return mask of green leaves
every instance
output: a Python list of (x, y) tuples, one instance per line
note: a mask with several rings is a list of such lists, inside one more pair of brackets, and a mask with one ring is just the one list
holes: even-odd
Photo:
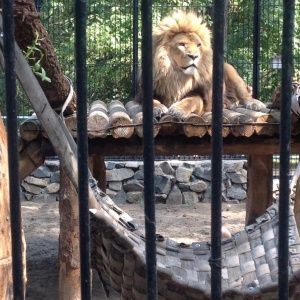
[(41, 47), (40, 41), (43, 39), (39, 39), (39, 34), (36, 30), (35, 33), (35, 37), (32, 45), (28, 46), (27, 47), (27, 52), (23, 51), (24, 53), (25, 58), (29, 63), (34, 74), (42, 79), (42, 81), (51, 82), (51, 78), (47, 77), (46, 73), (44, 69), (41, 65), (41, 60), (43, 59), (44, 55), (39, 47), (40, 45)]

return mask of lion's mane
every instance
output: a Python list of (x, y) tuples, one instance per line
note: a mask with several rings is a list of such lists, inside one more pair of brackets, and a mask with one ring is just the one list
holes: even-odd
[[(202, 22), (202, 18), (197, 17), (194, 13), (176, 12), (169, 16), (164, 18), (153, 31), (153, 78), (154, 96), (169, 108), (174, 103), (179, 101), (184, 97), (194, 91), (199, 95), (199, 88), (201, 89), (200, 93), (207, 91), (211, 92), (212, 62), (211, 33), (206, 24)], [(194, 33), (199, 36), (203, 44), (201, 48), (201, 58), (198, 65), (198, 77), (186, 76), (176, 65), (169, 52), (169, 45), (174, 36), (180, 33)], [(207, 95), (202, 95), (205, 99)]]

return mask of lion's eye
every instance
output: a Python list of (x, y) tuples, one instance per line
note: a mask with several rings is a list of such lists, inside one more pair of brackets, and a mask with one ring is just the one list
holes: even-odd
[(185, 43), (179, 43), (179, 46), (181, 46), (185, 47)]
[(198, 46), (197, 47), (199, 48), (203, 45), (200, 43), (196, 45)]

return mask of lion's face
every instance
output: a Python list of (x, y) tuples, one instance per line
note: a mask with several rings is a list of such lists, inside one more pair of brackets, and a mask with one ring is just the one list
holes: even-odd
[(201, 60), (201, 48), (203, 45), (203, 43), (198, 35), (194, 33), (179, 33), (172, 38), (169, 44), (169, 57), (173, 59), (178, 68), (185, 74), (194, 76), (198, 73), (198, 68), (199, 60)]

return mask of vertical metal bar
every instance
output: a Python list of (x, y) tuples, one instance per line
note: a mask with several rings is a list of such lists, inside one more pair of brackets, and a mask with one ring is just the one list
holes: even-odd
[(283, 0), (283, 19), (282, 44), (282, 66), (283, 64), (281, 83), (282, 88), (281, 99), (281, 113), (280, 134), (280, 177), (279, 200), (279, 225), (278, 260), (279, 273), (278, 284), (279, 288), (278, 295), (278, 299), (289, 299), (288, 269), (289, 253), (288, 245), (289, 211), (290, 192), (289, 187), (289, 171), (290, 153), (291, 131), (291, 105), (292, 87), (293, 65), (293, 40), (294, 26), (295, 0)]
[(12, 261), (13, 289), (14, 299), (24, 299), (23, 275), (22, 252), (22, 231), (21, 212), (20, 193), (19, 188), (20, 184), (19, 179), (19, 164), (18, 141), (18, 122), (17, 117), (18, 113), (17, 109), (16, 90), (15, 59), (15, 49), (13, 7), (13, 0), (3, 0), (3, 39), (5, 70), (5, 85), (6, 99), (7, 121), (8, 153), (9, 163), (8, 161), (9, 177), (10, 211), (12, 244)]
[(133, 98), (136, 95), (138, 87), (138, 0), (133, 0), (133, 55), (132, 60), (133, 58), (132, 67), (132, 86), (133, 86), (132, 90), (132, 94)]
[(88, 149), (87, 126), (87, 79), (86, 56), (86, 0), (75, 0), (75, 45), (76, 67), (76, 80), (77, 102), (77, 122), (78, 134), (77, 138), (78, 150), (78, 185), (79, 207), (80, 246), (81, 290), (82, 299), (86, 300), (91, 299), (90, 253), (90, 227), (89, 212), (88, 189), (88, 180), (89, 176), (88, 171)]
[(147, 0), (143, 0), (141, 4), (142, 28), (142, 77), (143, 99), (143, 138), (144, 172), (144, 195), (145, 205), (144, 205), (146, 237), (146, 252), (147, 274), (147, 300), (153, 300), (157, 299), (157, 285), (156, 262), (156, 228), (155, 224), (154, 181), (154, 150), (153, 127), (153, 81), (152, 76), (153, 72), (152, 65), (153, 65), (152, 58), (152, 1)]
[(225, 11), (225, 0), (214, 0), (213, 37), (214, 35), (213, 46), (214, 51), (213, 56), (213, 107), (212, 111), (213, 115), (212, 126), (212, 178), (213, 186), (212, 190), (211, 225), (211, 240), (212, 244), (211, 251), (211, 257), (209, 261), (211, 268), (211, 299), (216, 300), (222, 298), (221, 261), (221, 227), (222, 223), (221, 216), (221, 209), (222, 193), (221, 189), (222, 183), (222, 154), (223, 150), (222, 141), (222, 132), (223, 94), (224, 53), (224, 33)]
[(260, 42), (261, 12), (261, 0), (255, 0), (254, 3), (254, 14), (253, 23), (254, 21), (253, 28), (253, 97), (257, 99), (259, 99), (260, 95)]

